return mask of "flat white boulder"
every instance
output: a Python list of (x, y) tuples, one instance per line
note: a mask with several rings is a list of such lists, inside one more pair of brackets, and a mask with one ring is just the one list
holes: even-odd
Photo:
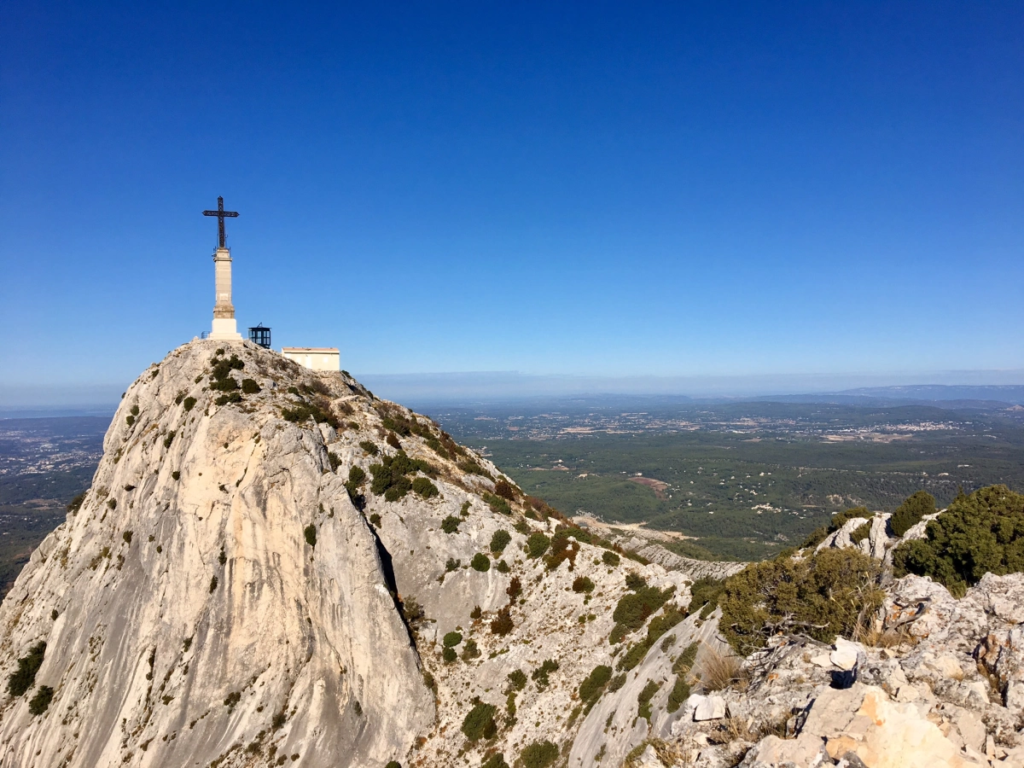
[(713, 695), (702, 697), (704, 699), (698, 703), (694, 711), (694, 720), (698, 722), (725, 718), (727, 711), (726, 701), (721, 696)]

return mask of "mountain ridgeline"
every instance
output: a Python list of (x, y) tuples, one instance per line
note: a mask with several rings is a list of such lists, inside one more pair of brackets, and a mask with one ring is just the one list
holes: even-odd
[[(895, 517), (855, 510), (838, 518), (803, 549), (755, 566), (697, 563), (669, 554), (640, 557), (567, 520), (424, 417), (374, 396), (346, 373), (316, 373), (252, 344), (202, 340), (185, 345), (145, 371), (127, 391), (104, 440), (104, 454), (89, 490), (70, 507), (67, 520), (39, 545), (0, 609), (0, 767), (228, 766), (483, 766), (489, 768), (841, 765), (1019, 765), (1024, 756), (1015, 724), (1024, 713), (1024, 642), (1018, 637), (1024, 594), (1015, 541), (1024, 541), (1024, 498), (998, 487), (964, 497), (941, 515), (918, 498)], [(983, 564), (964, 564), (960, 523), (969, 518), (988, 525)]]

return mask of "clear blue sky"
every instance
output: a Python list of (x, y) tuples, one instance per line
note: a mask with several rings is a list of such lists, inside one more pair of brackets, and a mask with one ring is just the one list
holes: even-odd
[(523, 2), (323, 3), (51, 2), (8, 0), (0, 13), (0, 395), (4, 388), (123, 386), (147, 364), (210, 326), (216, 221), (199, 215), (221, 195), (242, 217), (228, 222), (239, 326), (272, 325), (276, 345), (338, 345), (344, 367), (357, 374), (488, 371), (595, 376), (732, 376), (1024, 369), (1024, 7), (1023, 3), (678, 3)]

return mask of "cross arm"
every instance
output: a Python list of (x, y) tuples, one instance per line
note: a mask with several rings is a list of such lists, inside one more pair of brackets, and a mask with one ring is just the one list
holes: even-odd
[(211, 210), (202, 211), (204, 216), (231, 217), (238, 217), (240, 213), (236, 212), (221, 211)]

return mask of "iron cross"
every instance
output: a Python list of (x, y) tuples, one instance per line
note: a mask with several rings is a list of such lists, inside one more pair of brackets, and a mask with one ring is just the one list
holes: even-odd
[(218, 210), (207, 210), (203, 211), (203, 216), (216, 216), (218, 219), (219, 241), (219, 248), (226, 248), (226, 238), (224, 217), (239, 217), (239, 212), (224, 211), (223, 197), (218, 197)]

